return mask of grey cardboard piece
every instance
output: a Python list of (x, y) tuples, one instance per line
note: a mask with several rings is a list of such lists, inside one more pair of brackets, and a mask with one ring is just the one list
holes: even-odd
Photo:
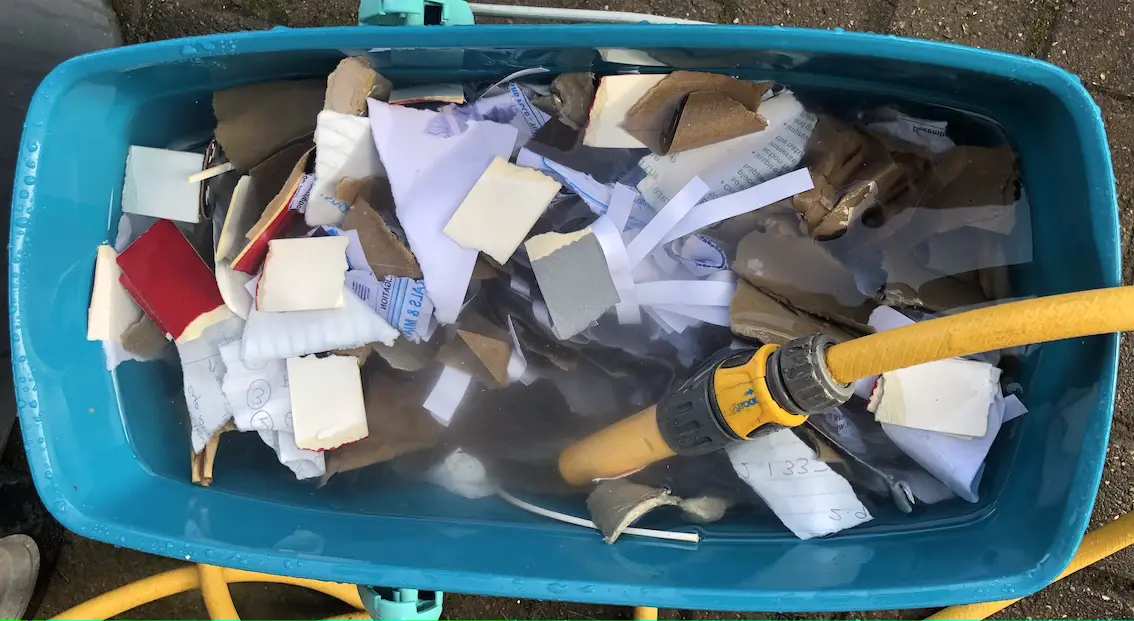
[[(621, 301), (614, 286), (604, 254), (596, 237), (589, 231), (580, 238), (557, 249), (544, 257), (532, 261), (532, 268), (551, 317), (553, 330), (560, 339), (568, 339), (587, 328), (603, 314)], [(554, 232), (544, 235), (559, 235)]]

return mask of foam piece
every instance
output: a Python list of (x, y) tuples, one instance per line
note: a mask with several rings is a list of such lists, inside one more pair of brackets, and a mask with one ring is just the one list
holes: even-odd
[(360, 371), (355, 357), (331, 355), (323, 358), (312, 356), (287, 358), (287, 373), (292, 409), (295, 443), (298, 448), (313, 451), (327, 451), (365, 438), (369, 435), (363, 397)]
[(193, 223), (199, 222), (199, 183), (189, 183), (190, 176), (201, 172), (204, 160), (203, 154), (182, 152), (131, 145), (128, 151), (122, 197), (122, 212), (132, 214)]

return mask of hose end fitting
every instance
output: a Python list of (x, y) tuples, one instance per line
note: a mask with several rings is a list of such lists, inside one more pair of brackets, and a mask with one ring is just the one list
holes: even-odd
[(836, 343), (830, 336), (823, 334), (812, 334), (789, 342), (774, 352), (768, 363), (768, 386), (773, 398), (787, 411), (799, 415), (821, 414), (845, 403), (853, 394), (854, 384), (841, 384), (835, 381), (826, 363), (826, 350)]

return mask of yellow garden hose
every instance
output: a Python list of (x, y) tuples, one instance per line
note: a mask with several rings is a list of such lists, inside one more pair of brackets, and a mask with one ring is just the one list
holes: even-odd
[(1134, 330), (1134, 288), (1129, 286), (1056, 295), (977, 309), (851, 340), (834, 346), (827, 351), (826, 363), (835, 380), (841, 383), (848, 383), (898, 369), (934, 361), (1037, 343)]

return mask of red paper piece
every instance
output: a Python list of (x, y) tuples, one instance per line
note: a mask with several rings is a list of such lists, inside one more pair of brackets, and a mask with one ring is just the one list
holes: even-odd
[(170, 220), (160, 220), (117, 257), (117, 261), (122, 271), (120, 281), (139, 305), (163, 332), (179, 342), (199, 336), (202, 329), (224, 317), (213, 312), (225, 306), (212, 272), (183, 234)]

